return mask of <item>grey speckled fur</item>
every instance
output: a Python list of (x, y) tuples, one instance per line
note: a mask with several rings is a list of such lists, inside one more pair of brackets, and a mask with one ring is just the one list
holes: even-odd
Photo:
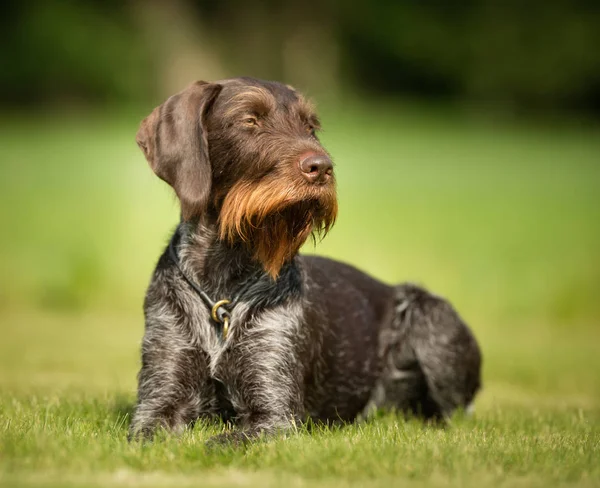
[[(225, 417), (237, 426), (236, 430), (217, 438), (217, 442), (245, 441), (263, 433), (284, 430), (309, 417), (319, 422), (349, 422), (378, 408), (396, 409), (430, 418), (442, 418), (471, 403), (480, 386), (481, 355), (475, 338), (448, 302), (415, 285), (388, 286), (350, 266), (329, 259), (296, 255), (284, 264), (275, 280), (265, 272), (247, 244), (222, 242), (218, 233), (219, 200), (180, 223), (178, 253), (183, 271), (216, 300), (231, 297), (241, 290), (245, 291), (231, 309), (230, 333), (225, 340), (205, 305), (165, 251), (158, 262), (146, 296), (144, 308), (146, 321), (137, 404), (129, 432), (131, 437), (150, 437), (159, 426), (178, 432), (202, 418)], [(221, 171), (216, 160), (225, 159), (223, 153), (209, 151), (213, 173)], [(281, 103), (281, 93), (291, 88), (269, 83), (267, 87)], [(153, 150), (142, 137), (140, 144), (153, 165)], [(215, 101), (212, 117), (219, 117), (220, 105)], [(205, 144), (213, 144), (210, 133), (204, 136)], [(241, 83), (263, 83), (244, 79)], [(167, 180), (183, 197), (174, 182)]]

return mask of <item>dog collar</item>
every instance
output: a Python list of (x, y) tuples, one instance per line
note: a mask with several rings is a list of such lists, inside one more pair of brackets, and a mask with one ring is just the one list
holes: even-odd
[(226, 339), (228, 335), (229, 326), (231, 315), (224, 305), (232, 304), (232, 301), (228, 299), (222, 299), (217, 301), (213, 301), (208, 294), (197, 285), (183, 270), (175, 247), (175, 242), (179, 234), (179, 229), (177, 229), (169, 243), (169, 255), (172, 261), (173, 261), (185, 280), (200, 297), (211, 312), (211, 317), (214, 322), (218, 324), (222, 324), (222, 331), (223, 339)]

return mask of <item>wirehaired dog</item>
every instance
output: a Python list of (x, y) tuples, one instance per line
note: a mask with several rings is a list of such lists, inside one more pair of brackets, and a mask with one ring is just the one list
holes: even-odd
[(480, 385), (480, 352), (473, 335), (448, 302), (414, 285), (388, 286), (345, 264), (322, 258), (297, 255), (300, 247), (310, 235), (325, 234), (334, 223), (338, 211), (332, 160), (317, 138), (319, 122), (312, 106), (290, 86), (247, 78), (235, 78), (212, 83), (196, 82), (158, 107), (142, 123), (136, 139), (154, 172), (174, 189), (181, 204), (181, 222), (156, 267), (145, 300), (145, 328), (137, 405), (130, 429), (131, 438), (151, 436), (158, 426), (179, 432), (199, 418), (221, 416), (239, 427), (219, 437), (219, 441), (239, 441), (284, 429), (309, 417), (321, 422), (350, 421), (374, 408), (391, 408), (438, 419), (471, 402)]

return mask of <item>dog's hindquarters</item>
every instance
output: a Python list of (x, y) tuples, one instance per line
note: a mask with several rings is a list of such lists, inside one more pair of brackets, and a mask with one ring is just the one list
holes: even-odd
[(381, 350), (384, 366), (381, 377), (373, 393), (369, 408), (392, 408), (428, 418), (447, 418), (456, 408), (468, 408), (480, 386), (481, 355), (478, 345), (470, 330), (447, 301), (413, 285), (405, 284), (396, 287), (394, 314), (390, 324), (381, 331)]

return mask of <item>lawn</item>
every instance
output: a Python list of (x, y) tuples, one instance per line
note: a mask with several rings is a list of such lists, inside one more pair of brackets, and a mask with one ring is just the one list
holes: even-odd
[(334, 231), (315, 249), (309, 244), (304, 249), (350, 262), (387, 282), (414, 280), (451, 299), (479, 338), (484, 354), (484, 385), (473, 417), (456, 417), (445, 430), (385, 414), (362, 424), (332, 430), (298, 431), (284, 438), (258, 443), (242, 451), (205, 452), (203, 441), (223, 427), (201, 424), (181, 438), (162, 437), (147, 446), (125, 442), (133, 399), (142, 329), (141, 300), (153, 265), (177, 218), (177, 204), (166, 187), (151, 174), (133, 138), (143, 111), (119, 114), (18, 117), (0, 119), (0, 485), (6, 486), (365, 486), (600, 486), (600, 152), (600, 129), (590, 126), (496, 122), (468, 113), (396, 103), (367, 107), (357, 104), (323, 110), (323, 140), (335, 158), (341, 212)]

